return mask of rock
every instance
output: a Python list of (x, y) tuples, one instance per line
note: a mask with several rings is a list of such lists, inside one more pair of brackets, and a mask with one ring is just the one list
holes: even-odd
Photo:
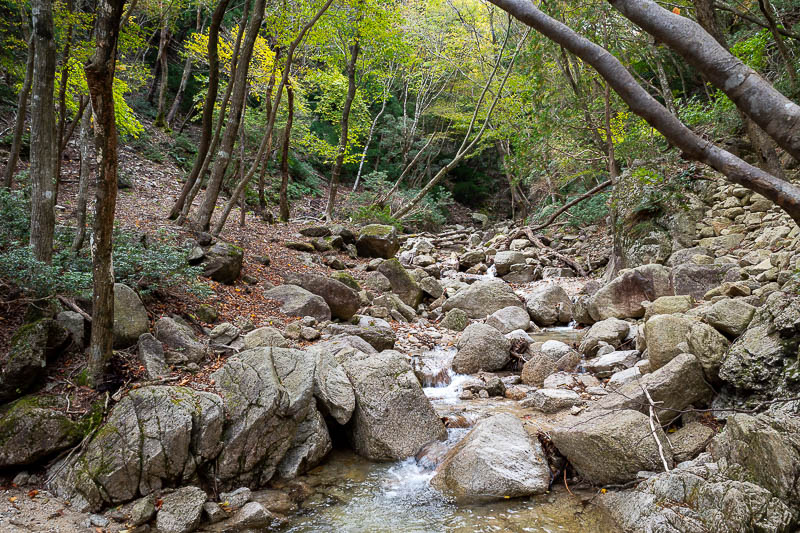
[(296, 285), (280, 285), (264, 292), (265, 298), (281, 302), (280, 312), (290, 316), (311, 316), (320, 321), (326, 321), (331, 319), (331, 310), (328, 305), (322, 297), (312, 293)]
[(644, 317), (646, 321), (653, 316), (661, 314), (673, 314), (684, 313), (688, 311), (692, 308), (692, 297), (688, 295), (681, 295), (677, 296), (663, 296), (658, 298), (647, 306)]
[(675, 461), (679, 463), (693, 459), (705, 450), (707, 446), (716, 433), (711, 427), (695, 421), (687, 424), (670, 435), (670, 440)]
[(216, 457), (222, 445), (223, 415), (222, 401), (216, 394), (194, 391), (185, 387), (151, 386), (132, 390), (115, 406), (107, 420), (82, 451), (53, 465), (49, 473), (53, 478), (50, 487), (56, 494), (70, 501), (73, 508), (80, 510), (97, 510), (105, 506), (123, 503), (167, 486), (175, 486), (191, 478), (199, 468)]
[(673, 252), (667, 261), (667, 266), (671, 267), (675, 267), (682, 264), (690, 262), (694, 256), (699, 255), (709, 256), (710, 254), (708, 249), (701, 247), (692, 247), (690, 248), (684, 248)]
[(503, 276), (509, 273), (512, 265), (521, 264), (525, 264), (525, 257), (521, 252), (515, 251), (499, 251), (494, 257), (494, 263), (496, 270), (496, 274), (499, 276)]
[(339, 324), (330, 324), (325, 330), (334, 335), (348, 335), (360, 337), (370, 344), (374, 348), (379, 351), (390, 349), (394, 348), (397, 336), (393, 329), (387, 325), (381, 325), (377, 322), (370, 324), (368, 319), (365, 325)]
[(519, 283), (519, 284), (531, 282), (541, 277), (541, 272), (534, 265), (520, 264), (515, 264), (510, 267), (510, 272), (503, 276), (503, 280), (509, 283)]
[(137, 500), (131, 505), (128, 522), (129, 525), (133, 527), (138, 527), (150, 521), (155, 516), (156, 512), (155, 503), (156, 503), (154, 495), (148, 495)]
[(228, 322), (224, 322), (214, 327), (209, 333), (209, 336), (213, 344), (224, 345), (229, 345), (239, 337), (241, 332), (239, 328)]
[(316, 249), (313, 244), (309, 242), (299, 241), (285, 241), (283, 244), (286, 248), (297, 251), (308, 253), (315, 253)]
[(129, 287), (119, 283), (114, 283), (114, 323), (113, 327), (115, 348), (126, 348), (135, 344), (142, 333), (147, 333), (149, 329), (149, 320), (147, 312), (138, 295)]
[(231, 511), (238, 510), (251, 500), (251, 490), (246, 487), (241, 487), (237, 489), (229, 492), (222, 492), (218, 495), (222, 506)]
[(624, 409), (634, 409), (646, 414), (649, 410), (649, 403), (644, 393), (645, 388), (657, 406), (656, 411), (662, 423), (668, 424), (679, 415), (681, 411), (690, 406), (701, 407), (707, 405), (713, 395), (713, 391), (707, 382), (701, 364), (693, 354), (680, 354), (659, 369), (643, 375), (638, 379), (621, 387), (615, 392), (600, 399), (591, 409), (614, 411)]
[(445, 313), (456, 308), (463, 310), (469, 318), (484, 318), (498, 310), (510, 306), (523, 307), (522, 303), (509, 285), (501, 280), (494, 279), (479, 281), (459, 291), (445, 302), (442, 309)]
[(214, 474), (222, 487), (263, 485), (270, 480), (291, 445), (300, 423), (305, 419), (312, 404), (314, 386), (315, 356), (308, 352), (292, 349), (265, 347), (245, 351), (228, 358), (223, 367), (210, 375), (224, 400), (227, 424), (222, 440), (223, 447), (214, 465)]
[(540, 354), (529, 359), (524, 365), (521, 374), (521, 379), (523, 384), (536, 387), (542, 387), (546, 378), (557, 371), (556, 366), (556, 362), (544, 354)]
[[(357, 312), (360, 306), (360, 301), (358, 295), (351, 288), (340, 282), (322, 275), (310, 273), (293, 273), (287, 276), (287, 283), (299, 286), (314, 294), (322, 297), (328, 305), (332, 316), (344, 320), (348, 320)], [(304, 313), (308, 315), (317, 317), (310, 313)]]
[(455, 356), (452, 363), (453, 370), (458, 373), (467, 374), (475, 373), (482, 370), (487, 371), (501, 370), (510, 360), (510, 343), (498, 330), (488, 325), (479, 323), (473, 323), (466, 328), (458, 341), (457, 346), (458, 351)]
[(639, 359), (640, 352), (636, 350), (630, 350), (628, 351), (615, 351), (591, 360), (586, 363), (586, 370), (595, 374), (599, 377), (609, 377), (619, 370), (633, 367)]
[(472, 220), (476, 223), (481, 227), (486, 227), (489, 222), (488, 216), (482, 213), (473, 212), (471, 215)]
[(223, 284), (233, 284), (240, 276), (243, 260), (243, 249), (230, 243), (218, 242), (207, 251), (203, 260), (203, 264), (204, 270), (203, 275)]
[(712, 326), (718, 330), (729, 335), (738, 336), (742, 334), (750, 323), (755, 313), (755, 307), (739, 299), (733, 299), (728, 298), (715, 302), (704, 316), (705, 320)]
[(200, 304), (195, 311), (195, 315), (198, 320), (207, 324), (211, 324), (217, 321), (219, 316), (218, 311), (212, 306), (208, 304)]
[(48, 359), (57, 354), (69, 341), (69, 333), (53, 319), (43, 318), (31, 323), (26, 323), (19, 327), (11, 337), (8, 352), (2, 360), (2, 367), (0, 371), (0, 402), (14, 399), (19, 397), (36, 384), (43, 376)]
[(638, 366), (634, 366), (634, 367), (614, 372), (609, 379), (606, 386), (610, 389), (618, 389), (628, 383), (638, 380), (641, 376), (642, 372)]
[(655, 315), (645, 323), (644, 332), (651, 368), (655, 370), (665, 365), (673, 358), (681, 353), (688, 351), (687, 341), (693, 325), (696, 321), (684, 315), (675, 314), (671, 315)]
[(316, 366), (314, 377), (314, 395), (317, 400), (317, 406), (322, 413), (333, 418), (341, 425), (346, 424), (350, 419), (355, 408), (355, 396), (353, 388), (347, 375), (340, 363), (335, 358), (336, 351), (325, 346), (318, 344), (308, 350), (315, 356)]
[(372, 224), (362, 227), (356, 241), (356, 246), (359, 256), (364, 257), (374, 257), (388, 259), (394, 257), (400, 247), (395, 226)]
[(444, 318), (440, 324), (441, 327), (447, 329), (454, 331), (463, 331), (467, 326), (469, 319), (465, 311), (458, 308), (454, 308), (447, 312)]
[(312, 406), (307, 415), (299, 425), (289, 449), (278, 465), (278, 474), (285, 479), (292, 479), (307, 472), (321, 462), (324, 457), (332, 450), (332, 442), (325, 421), (316, 406)]
[(26, 396), (0, 408), (0, 468), (33, 464), (78, 443), (83, 436), (81, 428), (68, 417), (51, 407), (45, 399), (32, 396)]
[(55, 318), (56, 323), (58, 324), (68, 332), (75, 346), (82, 350), (88, 339), (88, 328), (86, 328), (86, 322), (81, 314), (73, 311), (62, 311), (57, 314)]
[(595, 356), (601, 343), (610, 345), (614, 347), (619, 347), (623, 340), (629, 335), (630, 329), (630, 324), (622, 320), (615, 318), (609, 318), (595, 323), (585, 335), (579, 347), (579, 351), (589, 357)]
[(155, 380), (169, 376), (170, 371), (166, 363), (163, 347), (161, 343), (148, 332), (140, 336), (138, 343), (138, 353), (139, 359), (144, 367), (148, 379)]
[(711, 289), (718, 286), (724, 280), (725, 272), (736, 265), (729, 264), (699, 265), (692, 263), (686, 263), (676, 267), (673, 271), (672, 276), (676, 295), (689, 295), (696, 299), (702, 299), (706, 293)]
[(469, 250), (462, 254), (459, 258), (459, 263), (462, 270), (468, 269), (482, 263), (486, 260), (486, 255), (484, 251), (480, 250)]
[(692, 326), (688, 338), (689, 352), (695, 355), (700, 362), (709, 381), (714, 382), (718, 381), (718, 372), (730, 344), (728, 340), (714, 328), (706, 324), (699, 322), (695, 322)]
[(163, 497), (161, 507), (156, 517), (156, 530), (160, 533), (189, 533), (195, 530), (199, 524), (203, 509), (203, 505), (207, 499), (206, 493), (198, 487), (188, 486), (176, 490)]
[(262, 347), (270, 347), (289, 348), (289, 342), (283, 336), (280, 331), (273, 327), (268, 326), (255, 329), (244, 336), (244, 350)]
[(203, 504), (203, 511), (205, 515), (207, 520), (210, 524), (214, 524), (219, 522), (228, 518), (228, 513), (225, 512), (220, 505), (214, 502), (209, 501)]
[(326, 237), (332, 235), (331, 229), (325, 226), (308, 226), (300, 229), (299, 232), (302, 235), (306, 237)]
[[(638, 411), (628, 410), (597, 412), (588, 412), (553, 428), (550, 433), (553, 443), (562, 455), (564, 455), (583, 478), (591, 483), (601, 485), (627, 482), (635, 479), (639, 471), (654, 471), (663, 470), (663, 464), (649, 424), (649, 418)], [(672, 467), (673, 463), (666, 437), (660, 427), (656, 427), (656, 435), (665, 451), (668, 465)]]
[(506, 334), (519, 329), (526, 330), (530, 328), (530, 318), (526, 310), (516, 306), (511, 306), (499, 310), (490, 315), (486, 320), (486, 324), (493, 327), (502, 333)]
[(343, 360), (342, 364), (355, 392), (356, 406), (348, 428), (353, 446), (358, 454), (371, 460), (388, 461), (402, 459), (417, 453), (422, 446), (432, 440), (445, 438), (447, 431), (424, 393), (406, 357), (395, 351), (388, 350), (380, 353), (371, 355), (357, 352)]
[(379, 293), (385, 292), (391, 290), (391, 283), (385, 275), (377, 271), (373, 271), (368, 273), (363, 283), (368, 288)]
[(544, 493), (549, 488), (550, 472), (546, 456), (538, 440), (527, 433), (521, 421), (512, 415), (503, 413), (482, 420), (446, 455), (431, 482), (432, 486), (454, 498), (459, 503), (498, 500)]
[(444, 293), (444, 289), (439, 281), (432, 277), (433, 276), (429, 276), (424, 278), (419, 282), (419, 286), (423, 292), (432, 298), (437, 299), (441, 297)]
[(417, 283), (400, 263), (397, 259), (392, 258), (382, 262), (378, 267), (377, 271), (385, 276), (389, 281), (393, 292), (396, 293), (405, 304), (415, 308), (422, 302), (423, 294), (422, 290)]
[(539, 326), (549, 326), (559, 323), (567, 323), (571, 320), (572, 314), (572, 304), (570, 299), (564, 290), (558, 285), (547, 285), (534, 290), (526, 299), (525, 306), (532, 320)]
[(265, 509), (263, 505), (257, 502), (249, 502), (240, 509), (236, 511), (226, 524), (226, 528), (230, 528), (234, 531), (246, 531), (250, 528), (262, 529), (272, 524), (274, 516)]
[(554, 413), (583, 403), (578, 393), (574, 391), (566, 389), (550, 388), (542, 388), (532, 392), (524, 401), (520, 402), (523, 407), (530, 408), (547, 413)]
[(167, 349), (167, 360), (172, 363), (196, 362), (204, 358), (206, 351), (206, 346), (197, 339), (191, 328), (169, 317), (162, 317), (156, 323), (154, 328), (155, 332), (155, 336)]
[(553, 267), (547, 267), (542, 270), (542, 279), (550, 279), (568, 277), (575, 277), (575, 272), (571, 268)]
[(662, 296), (668, 296), (674, 294), (670, 277), (670, 269), (658, 264), (648, 264), (629, 270), (624, 271), (616, 278), (596, 292), (590, 300), (589, 309), (592, 318), (597, 321), (612, 317), (619, 318), (639, 318), (644, 316), (645, 308), (642, 304), (643, 301), (653, 301)]

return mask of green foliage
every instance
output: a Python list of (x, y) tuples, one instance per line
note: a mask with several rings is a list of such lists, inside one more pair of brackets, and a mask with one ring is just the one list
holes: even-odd
[(403, 227), (402, 222), (391, 215), (391, 208), (388, 206), (381, 207), (373, 205), (365, 205), (357, 208), (352, 217), (354, 222), (369, 224), (374, 223), (394, 226), (398, 231), (402, 231)]
[[(562, 216), (566, 220), (566, 225), (574, 229), (582, 228), (588, 225), (599, 223), (607, 217), (609, 212), (609, 203), (610, 193), (606, 192), (601, 192), (586, 199), (572, 207)], [(586, 191), (580, 191), (565, 198), (564, 201), (548, 205), (532, 217), (535, 222), (542, 223), (565, 204), (573, 200)]]
[(748, 38), (738, 42), (731, 47), (731, 53), (755, 70), (762, 70), (767, 67), (768, 59), (768, 49), (771, 39), (770, 33), (768, 29), (763, 29)]

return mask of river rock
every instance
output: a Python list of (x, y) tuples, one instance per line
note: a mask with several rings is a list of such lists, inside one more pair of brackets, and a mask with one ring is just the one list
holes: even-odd
[(521, 380), (523, 384), (536, 387), (542, 387), (546, 378), (557, 371), (556, 362), (548, 356), (541, 353), (530, 358), (523, 366), (521, 374)]
[(651, 367), (654, 370), (663, 366), (680, 353), (689, 351), (687, 340), (693, 325), (696, 321), (684, 315), (676, 314), (669, 315), (658, 315), (651, 317), (644, 325), (644, 335)]
[(459, 291), (454, 295), (446, 300), (442, 308), (445, 313), (456, 308), (462, 309), (470, 318), (483, 318), (499, 310), (509, 306), (523, 307), (523, 304), (508, 284), (501, 280), (494, 279), (479, 281)]
[(520, 402), (523, 407), (530, 408), (546, 413), (554, 413), (583, 403), (578, 393), (572, 390), (556, 388), (542, 388), (530, 393), (527, 398)]
[(261, 503), (255, 502), (249, 502), (240, 509), (234, 513), (225, 525), (225, 530), (230, 531), (243, 531), (262, 530), (273, 523), (274, 517)]
[(132, 390), (115, 406), (107, 420), (84, 449), (74, 455), (55, 464), (49, 472), (53, 478), (50, 488), (58, 495), (69, 500), (75, 509), (96, 511), (104, 506), (122, 503), (165, 487), (178, 485), (192, 477), (198, 468), (216, 457), (222, 445), (223, 405), (219, 396), (182, 387), (152, 386)]
[(691, 262), (679, 265), (675, 267), (672, 273), (672, 277), (676, 295), (689, 295), (696, 299), (703, 299), (705, 294), (711, 289), (720, 285), (725, 277), (725, 273), (736, 265), (730, 264), (699, 265)]
[(278, 474), (285, 479), (292, 479), (306, 472), (317, 465), (332, 450), (332, 442), (325, 421), (316, 406), (312, 405), (305, 418), (301, 421), (293, 438), (291, 446), (278, 465)]
[(572, 304), (570, 298), (560, 285), (550, 284), (539, 288), (533, 291), (530, 295), (526, 297), (525, 306), (532, 320), (539, 326), (549, 326), (559, 323), (568, 323), (572, 317)]
[(331, 309), (322, 297), (312, 293), (296, 285), (280, 285), (264, 292), (265, 298), (281, 302), (280, 312), (290, 316), (311, 316), (320, 321), (326, 321), (331, 319)]
[(423, 291), (417, 283), (400, 263), (397, 259), (393, 258), (382, 262), (378, 267), (377, 271), (385, 276), (389, 281), (393, 292), (398, 295), (405, 304), (415, 308), (422, 302), (423, 295)]
[(359, 257), (374, 257), (388, 259), (394, 257), (400, 247), (396, 227), (388, 225), (373, 224), (362, 227), (355, 242)]
[(710, 427), (697, 421), (693, 421), (680, 428), (669, 436), (676, 464), (693, 459), (705, 450), (712, 438), (716, 435), (716, 431)]
[[(566, 457), (584, 479), (594, 484), (625, 483), (634, 479), (639, 471), (656, 471), (663, 470), (663, 466), (656, 442), (651, 430), (648, 417), (638, 411), (628, 410), (598, 411), (587, 412), (558, 426), (554, 427), (550, 434), (553, 443), (562, 455)], [(661, 428), (656, 426), (656, 435), (665, 451), (667, 463), (672, 468), (673, 463), (668, 442)]]
[(195, 530), (199, 524), (202, 515), (203, 505), (207, 499), (206, 493), (198, 487), (188, 486), (176, 490), (168, 494), (161, 499), (162, 505), (156, 516), (156, 532), (161, 533), (189, 533)]
[(207, 250), (203, 259), (204, 276), (208, 277), (215, 281), (225, 284), (232, 284), (240, 277), (243, 261), (243, 249), (233, 244), (220, 241), (214, 244), (211, 248)]
[(244, 336), (244, 350), (262, 347), (271, 347), (288, 348), (289, 344), (288, 340), (284, 338), (280, 331), (273, 327), (268, 326), (255, 329)]
[(44, 318), (31, 323), (24, 324), (17, 329), (11, 337), (8, 352), (2, 360), (2, 367), (0, 371), (0, 401), (8, 401), (19, 397), (38, 382), (43, 377), (48, 358), (54, 356), (69, 343), (69, 333), (53, 319)]
[(447, 312), (444, 318), (440, 324), (441, 327), (447, 329), (454, 331), (463, 331), (469, 322), (469, 318), (466, 313), (466, 312), (458, 308), (454, 308)]
[(206, 346), (198, 340), (191, 328), (169, 317), (162, 317), (156, 323), (154, 328), (155, 332), (155, 336), (167, 349), (166, 355), (168, 362), (173, 363), (196, 362), (200, 360), (205, 356), (206, 350)]
[(718, 374), (721, 364), (731, 343), (724, 336), (711, 326), (701, 322), (696, 322), (692, 324), (688, 337), (689, 352), (695, 355), (700, 362), (704, 370), (706, 377), (712, 382), (718, 381)]
[(502, 333), (507, 334), (518, 329), (525, 330), (530, 329), (530, 318), (526, 310), (516, 306), (511, 306), (499, 310), (490, 315), (486, 320), (486, 324), (493, 327)]
[(475, 373), (482, 370), (487, 371), (494, 371), (502, 369), (510, 361), (510, 344), (500, 331), (488, 325), (479, 323), (473, 323), (466, 328), (457, 342), (458, 351), (453, 360), (452, 367), (455, 372), (465, 374)]
[(356, 292), (341, 282), (322, 275), (311, 273), (293, 273), (287, 276), (287, 283), (297, 285), (312, 293), (322, 297), (329, 306), (332, 316), (344, 320), (349, 320), (358, 310), (360, 306), (360, 301)]
[(667, 314), (686, 313), (692, 306), (692, 298), (688, 295), (680, 295), (678, 296), (663, 296), (658, 298), (647, 306), (644, 318), (647, 320), (653, 316), (661, 314)]
[(623, 340), (629, 335), (630, 329), (630, 324), (622, 320), (615, 318), (609, 318), (595, 323), (585, 335), (579, 347), (579, 351), (588, 357), (595, 356), (599, 347), (605, 344), (615, 347), (619, 347)]
[(445, 438), (447, 431), (424, 393), (406, 357), (398, 352), (389, 350), (371, 355), (357, 352), (341, 361), (355, 392), (356, 406), (348, 428), (353, 446), (357, 453), (369, 459), (380, 461), (391, 461), (405, 458), (417, 453), (422, 446), (432, 440)]
[(319, 343), (308, 350), (314, 355), (316, 363), (316, 370), (314, 376), (314, 395), (317, 400), (317, 406), (322, 413), (335, 419), (339, 424), (344, 425), (349, 421), (355, 408), (355, 394), (351, 383), (344, 369), (335, 357), (336, 351), (335, 343)]
[(641, 303), (645, 301), (653, 301), (662, 296), (668, 296), (674, 294), (670, 277), (670, 269), (658, 264), (649, 264), (625, 271), (599, 290), (592, 296), (589, 307), (590, 314), (594, 320), (599, 321), (608, 318), (639, 318), (645, 315), (645, 308)]
[(636, 350), (629, 350), (625, 351), (615, 351), (601, 356), (591, 360), (586, 363), (586, 370), (593, 373), (602, 378), (609, 377), (617, 371), (633, 367), (639, 359), (640, 352)]
[(395, 343), (397, 339), (397, 335), (391, 327), (382, 325), (376, 322), (374, 325), (330, 324), (325, 330), (334, 335), (343, 335), (356, 336), (362, 338), (378, 351), (394, 348)]
[(486, 255), (483, 250), (468, 250), (462, 254), (459, 258), (459, 264), (461, 270), (466, 270), (483, 262), (486, 260)]
[(525, 263), (525, 257), (521, 252), (511, 250), (507, 251), (499, 251), (494, 257), (494, 263), (497, 276), (503, 276), (509, 273), (512, 265), (523, 264)]
[(740, 299), (725, 298), (714, 303), (704, 316), (705, 320), (713, 327), (722, 332), (734, 336), (739, 336), (746, 330), (754, 315), (756, 308)]
[(114, 318), (113, 331), (115, 348), (126, 348), (135, 344), (142, 333), (147, 333), (149, 329), (149, 320), (147, 312), (138, 295), (129, 287), (123, 284), (114, 283)]
[(483, 419), (446, 455), (431, 482), (434, 487), (446, 493), (460, 503), (497, 500), (541, 494), (548, 490), (550, 481), (550, 471), (547, 459), (539, 441), (525, 430), (521, 421), (511, 414), (503, 413)]
[(57, 410), (44, 399), (28, 395), (0, 408), (0, 467), (29, 465), (79, 443), (83, 435), (79, 425)]

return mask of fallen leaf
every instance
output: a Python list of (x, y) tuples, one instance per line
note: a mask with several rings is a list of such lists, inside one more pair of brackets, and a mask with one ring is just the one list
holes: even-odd
[(681, 12), (680, 8), (676, 7), (675, 6), (672, 10), (673, 13), (680, 16)]

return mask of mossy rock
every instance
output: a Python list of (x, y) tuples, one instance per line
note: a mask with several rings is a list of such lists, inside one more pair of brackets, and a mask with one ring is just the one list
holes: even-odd
[(316, 251), (314, 246), (311, 243), (299, 241), (286, 241), (283, 245), (287, 248), (293, 250), (312, 253)]
[(44, 373), (48, 358), (52, 358), (69, 344), (69, 334), (65, 329), (52, 319), (42, 319), (35, 322), (21, 325), (12, 336), (8, 353), (2, 364), (2, 374), (0, 374), (0, 401), (8, 401), (19, 397), (32, 387)]
[(352, 275), (347, 272), (334, 272), (330, 277), (346, 285), (358, 293), (361, 289), (360, 285), (358, 282)]

